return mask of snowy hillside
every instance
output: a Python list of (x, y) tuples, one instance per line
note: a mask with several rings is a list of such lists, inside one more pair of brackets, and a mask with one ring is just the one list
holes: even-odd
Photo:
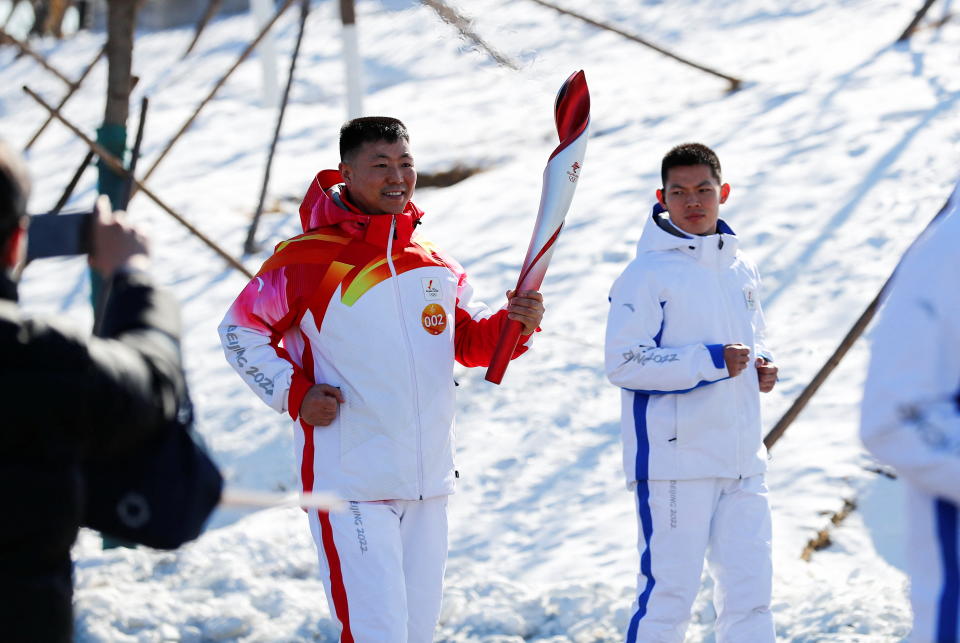
[[(675, 143), (697, 139), (717, 149), (733, 192), (722, 212), (764, 274), (763, 302), (782, 381), (763, 401), (766, 427), (775, 423), (877, 292), (902, 252), (942, 205), (960, 171), (960, 19), (918, 33), (908, 45), (892, 45), (920, 4), (915, 0), (602, 0), (566, 4), (747, 81), (741, 91), (728, 95), (726, 82), (676, 63), (634, 43), (524, 0), (474, 0), (456, 3), (487, 41), (522, 64), (519, 73), (499, 67), (416, 0), (359, 0), (358, 21), (369, 114), (391, 114), (407, 122), (420, 171), (437, 171), (463, 162), (486, 170), (450, 188), (419, 190), (414, 200), (427, 212), (423, 232), (464, 264), (480, 297), (496, 307), (516, 277), (535, 217), (543, 165), (554, 146), (553, 95), (570, 72), (584, 68), (592, 95), (593, 129), (580, 184), (544, 288), (548, 311), (533, 353), (511, 366), (501, 387), (484, 382), (482, 371), (458, 370), (458, 492), (450, 502), (451, 546), (438, 641), (591, 643), (623, 640), (638, 567), (633, 499), (622, 484), (618, 392), (602, 375), (602, 347), (608, 288), (630, 258), (659, 180), (659, 158)], [(905, 577), (896, 567), (897, 485), (876, 474), (855, 435), (867, 350), (861, 340), (773, 451), (768, 480), (773, 505), (776, 627), (782, 641), (901, 641), (910, 630)], [(334, 641), (306, 518), (295, 508), (248, 513), (218, 513), (204, 537), (174, 553), (101, 549), (96, 535), (84, 532), (75, 550), (78, 641)], [(151, 226), (156, 276), (180, 297), (187, 332), (184, 347), (200, 425), (231, 485), (270, 490), (296, 488), (290, 425), (255, 399), (223, 360), (214, 328), (245, 281), (141, 194), (131, 205), (132, 217)], [(240, 255), (274, 125), (275, 111), (259, 105), (261, 66), (253, 59), (242, 65), (148, 182), (153, 191), (232, 253)], [(281, 211), (265, 214), (260, 229), (265, 248), (299, 231), (296, 206), (314, 172), (337, 163), (337, 130), (345, 116), (337, 2), (315, 0), (273, 174), (271, 197)], [(252, 19), (243, 15), (212, 22), (189, 59), (179, 61), (193, 29), (137, 34), (133, 70), (141, 79), (133, 97), (151, 96), (141, 168), (152, 160), (254, 34)], [(20, 88), (25, 83), (53, 102), (65, 91), (62, 82), (7, 47), (0, 50), (0, 135), (21, 147), (46, 115)], [(20, 297), (28, 309), (64, 313), (89, 326), (88, 283), (82, 260), (51, 260), (27, 268)], [(36, 186), (29, 209), (39, 212), (53, 205), (87, 149), (55, 123), (28, 155)], [(102, 45), (102, 35), (84, 34), (68, 41), (37, 44), (51, 62), (75, 78)], [(106, 66), (102, 63), (64, 112), (91, 133), (102, 118)], [(848, 498), (862, 506), (830, 533), (834, 544), (803, 562), (800, 551)], [(710, 586), (699, 595), (688, 641), (712, 641)], [(277, 26), (282, 75), (297, 32), (295, 10)], [(92, 205), (96, 172), (87, 172), (69, 206)], [(940, 0), (931, 19), (959, 10), (953, 0)], [(243, 260), (255, 270), (268, 252)]]

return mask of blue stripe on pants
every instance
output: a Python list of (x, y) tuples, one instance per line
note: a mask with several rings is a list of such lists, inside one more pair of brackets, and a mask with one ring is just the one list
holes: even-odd
[(957, 547), (958, 533), (958, 506), (944, 499), (937, 499), (935, 503), (936, 523), (943, 574), (943, 586), (938, 607), (936, 643), (958, 643), (958, 609), (960, 609), (960, 558)]
[(636, 643), (636, 639), (639, 622), (646, 614), (649, 598), (655, 584), (651, 568), (651, 554), (650, 543), (653, 531), (652, 517), (649, 501), (648, 467), (649, 463), (649, 442), (646, 423), (646, 413), (649, 396), (641, 393), (634, 393), (634, 401), (633, 408), (637, 447), (635, 470), (637, 485), (638, 510), (640, 518), (641, 528), (645, 542), (645, 548), (641, 555), (640, 564), (641, 573), (646, 577), (646, 584), (639, 596), (637, 610), (631, 619), (627, 634), (627, 643)]

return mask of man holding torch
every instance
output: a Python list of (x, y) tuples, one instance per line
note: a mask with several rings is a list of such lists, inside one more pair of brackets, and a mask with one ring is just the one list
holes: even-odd
[(425, 214), (411, 202), (417, 177), (406, 127), (393, 117), (363, 117), (348, 122), (341, 128), (339, 169), (319, 172), (299, 209), (304, 233), (281, 244), (231, 306), (218, 331), (228, 361), (263, 402), (294, 419), (296, 452), (303, 492), (330, 491), (349, 501), (347, 512), (309, 512), (331, 614), (341, 626), (341, 641), (431, 642), (439, 614), (447, 549), (447, 496), (454, 491), (454, 360), (466, 366), (488, 366), (503, 328), (512, 320), (520, 325), (522, 340), (510, 357), (524, 353), (544, 313), (541, 294), (533, 290), (507, 294), (508, 304), (496, 313), (476, 301), (462, 266), (414, 233)]

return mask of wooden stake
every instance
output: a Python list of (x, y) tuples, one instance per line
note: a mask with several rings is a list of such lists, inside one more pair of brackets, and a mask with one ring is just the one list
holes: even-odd
[(259, 201), (244, 244), (244, 253), (251, 254), (258, 249), (255, 242), (256, 231), (260, 217), (262, 213), (268, 189), (272, 163), (279, 137), (294, 78), (295, 70), (305, 29), (306, 20), (309, 13), (309, 0), (301, 0), (301, 10), (298, 35), (291, 58), (287, 81), (282, 98), (274, 133), (268, 155)]
[[(106, 53), (106, 46), (104, 46), (93, 60), (89, 63), (80, 76), (75, 82), (71, 83), (69, 90), (60, 101), (56, 107), (57, 110), (62, 110), (67, 102), (79, 88), (93, 68)], [(43, 123), (30, 139), (24, 148), (24, 154), (30, 149), (49, 124), (53, 121), (53, 117), (48, 115), (47, 119)]]
[(127, 169), (128, 175), (126, 179), (125, 193), (123, 197), (122, 209), (126, 210), (132, 195), (133, 181), (140, 155), (145, 125), (146, 116), (149, 105), (149, 98), (146, 96), (142, 96), (141, 101), (137, 132), (136, 132), (134, 145), (131, 151), (131, 156), (129, 166)]
[[(241, 54), (233, 65), (220, 79), (196, 108), (193, 113), (166, 145), (143, 176), (142, 181), (147, 181), (174, 145), (189, 128), (202, 110), (213, 98), (233, 73), (240, 65), (254, 50), (280, 17), (291, 5), (296, 0), (284, 0), (283, 4), (270, 21), (264, 25), (257, 36)], [(135, 182), (136, 189), (131, 197), (132, 199), (139, 188), (139, 182)]]
[(186, 58), (191, 52), (195, 46), (208, 23), (218, 12), (222, 4), (222, 0), (209, 0), (204, 14), (198, 22), (195, 28), (193, 39), (181, 58), (182, 59)]
[(833, 353), (777, 423), (764, 438), (764, 444), (769, 451), (799, 414), (828, 377), (839, 364), (855, 342), (861, 335), (873, 318), (889, 281), (889, 277), (883, 287), (859, 317)]
[(935, 2), (935, 0), (925, 0), (924, 3), (918, 11), (912, 20), (897, 40), (897, 42), (904, 42), (910, 39), (910, 38), (916, 30), (920, 22)]
[[(769, 451), (807, 404), (823, 383), (841, 361), (848, 351), (865, 330), (873, 318), (895, 274), (895, 270), (888, 278), (880, 290), (847, 333), (837, 348), (773, 428), (767, 434), (764, 438), (764, 444)], [(943, 206), (925, 228), (924, 232), (932, 226), (949, 207), (953, 193)], [(922, 236), (923, 232), (917, 237)]]
[(92, 151), (117, 174), (128, 179), (157, 205), (176, 220), (201, 241), (219, 255), (231, 266), (243, 274), (249, 279), (253, 279), (253, 274), (242, 264), (205, 235), (165, 203), (139, 180), (132, 176), (114, 155), (91, 139), (28, 87), (24, 86), (23, 91), (37, 102), (86, 144), (88, 148)]
[(88, 151), (83, 161), (77, 169), (65, 189), (60, 198), (50, 213), (55, 214), (59, 213), (68, 201), (81, 177), (92, 161), (95, 155), (93, 151)]
[(545, 0), (530, 0), (537, 4), (550, 8), (562, 14), (571, 16), (591, 25), (614, 33), (652, 49), (663, 55), (689, 66), (723, 79), (730, 83), (729, 92), (737, 91), (742, 85), (742, 81), (738, 78), (727, 75), (706, 66), (693, 62), (635, 35), (620, 29), (612, 25), (595, 20), (570, 10), (565, 9)]
[(516, 71), (520, 70), (520, 65), (508, 57), (500, 53), (486, 42), (474, 31), (469, 27), (470, 21), (459, 13), (453, 8), (441, 0), (420, 0), (423, 4), (433, 9), (443, 21), (456, 27), (464, 37), (472, 41), (483, 50), (500, 65)]
[(27, 44), (22, 42), (9, 34), (0, 27), (0, 42), (6, 42), (14, 45), (23, 54), (33, 59), (37, 62), (45, 69), (56, 76), (69, 86), (73, 86), (73, 82), (61, 72), (51, 65), (41, 56), (33, 51)]

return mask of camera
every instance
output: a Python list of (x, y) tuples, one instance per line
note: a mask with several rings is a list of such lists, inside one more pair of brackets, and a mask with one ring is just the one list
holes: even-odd
[(94, 211), (70, 213), (50, 213), (31, 215), (27, 247), (27, 262), (38, 259), (60, 256), (80, 255), (88, 253), (91, 247), (92, 228)]

